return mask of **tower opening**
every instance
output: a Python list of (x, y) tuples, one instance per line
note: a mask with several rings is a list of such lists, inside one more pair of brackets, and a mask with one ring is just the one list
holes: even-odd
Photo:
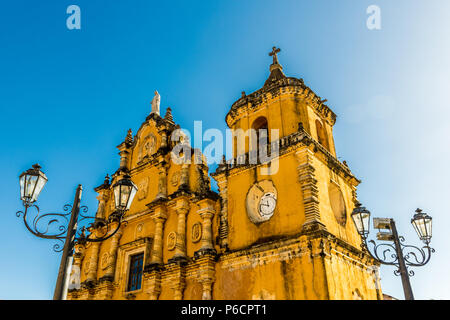
[(259, 117), (253, 122), (252, 127), (252, 142), (251, 149), (254, 150), (259, 150), (259, 148), (267, 145), (269, 141), (268, 127), (268, 123), (266, 118), (264, 116), (260, 116), (262, 117)]
[(329, 148), (327, 135), (324, 127), (320, 121), (318, 120), (316, 120), (316, 131), (318, 139), (318, 142), (323, 146), (329, 151)]

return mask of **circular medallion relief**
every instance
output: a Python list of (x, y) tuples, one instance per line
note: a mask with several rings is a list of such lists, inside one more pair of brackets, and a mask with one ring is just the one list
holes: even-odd
[(136, 227), (135, 232), (135, 238), (137, 239), (142, 237), (143, 230), (144, 225), (143, 223), (139, 223)]
[(176, 245), (176, 233), (173, 231), (169, 233), (167, 237), (167, 246), (168, 250), (174, 250)]
[(202, 224), (199, 222), (195, 223), (194, 223), (192, 227), (192, 242), (194, 243), (199, 242), (202, 236)]
[(270, 180), (263, 180), (257, 182), (251, 186), (247, 194), (246, 203), (247, 214), (250, 220), (255, 224), (264, 222), (268, 220), (272, 217), (275, 212), (276, 207), (277, 203), (277, 191), (272, 181)]
[(338, 223), (343, 226), (346, 224), (347, 216), (346, 211), (346, 207), (344, 199), (342, 192), (340, 188), (336, 183), (330, 182), (328, 189), (330, 204), (335, 217)]

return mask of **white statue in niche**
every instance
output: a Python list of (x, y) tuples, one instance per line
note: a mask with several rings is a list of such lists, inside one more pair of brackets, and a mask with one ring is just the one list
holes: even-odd
[(72, 269), (70, 275), (69, 285), (68, 288), (69, 290), (74, 289), (80, 289), (80, 274), (81, 274), (79, 265), (72, 265)]
[(155, 90), (155, 95), (152, 100), (151, 105), (152, 107), (151, 114), (153, 113), (160, 114), (160, 99), (161, 101), (160, 94), (158, 93), (159, 92)]

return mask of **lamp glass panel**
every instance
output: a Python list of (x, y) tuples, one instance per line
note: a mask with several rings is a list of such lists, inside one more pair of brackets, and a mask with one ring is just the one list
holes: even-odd
[(421, 240), (430, 240), (432, 235), (432, 221), (431, 217), (425, 216), (413, 219), (413, 225), (418, 235)]
[(121, 185), (121, 190), (120, 207), (123, 208), (127, 208), (127, 203), (130, 196), (131, 186)]
[(115, 207), (118, 208), (120, 207), (120, 194), (121, 194), (120, 190), (121, 186), (120, 185), (116, 185), (115, 187), (114, 185), (114, 195), (115, 203)]
[(419, 238), (422, 240), (422, 237), (420, 232), (417, 226), (417, 223), (416, 225), (417, 220), (412, 220), (412, 224)]
[(32, 198), (32, 197), (34, 193), (38, 178), (38, 176), (34, 175), (26, 175), (27, 177), (25, 181), (25, 188), (24, 197), (28, 199), (32, 202), (34, 201)]
[(430, 240), (432, 236), (432, 220), (431, 218), (427, 218), (426, 222), (425, 223), (425, 227), (427, 232), (427, 236), (428, 236)]
[(47, 181), (48, 180), (41, 176), (39, 176), (37, 180), (36, 187), (35, 185), (35, 190), (32, 196), (31, 202), (32, 202), (36, 201), (42, 190)]
[(22, 175), (19, 180), (20, 184), (21, 199), (24, 200), (25, 200), (25, 184), (26, 184), (25, 182), (27, 175)]
[(370, 213), (367, 211), (359, 211), (352, 214), (352, 217), (358, 232), (361, 235), (365, 235), (369, 233), (369, 231)]
[(361, 219), (363, 223), (364, 228), (364, 232), (367, 233), (369, 232), (370, 220), (370, 213), (366, 212), (362, 212), (361, 215)]
[(363, 224), (361, 218), (361, 214), (359, 213), (354, 213), (356, 214), (352, 214), (352, 217), (358, 232), (359, 233), (361, 234), (363, 231)]
[(137, 189), (134, 185), (129, 188), (131, 188), (131, 192), (129, 197), (127, 207), (126, 205), (126, 210), (129, 210), (132, 202), (136, 194), (137, 190)]
[(426, 236), (426, 230), (425, 223), (425, 219), (421, 218), (415, 220), (416, 227), (418, 231), (418, 234), (421, 239), (424, 239)]

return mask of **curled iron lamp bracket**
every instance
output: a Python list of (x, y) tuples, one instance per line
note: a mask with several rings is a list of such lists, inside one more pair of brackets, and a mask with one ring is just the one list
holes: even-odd
[[(84, 227), (80, 230), (82, 231), (78, 233), (77, 243), (96, 242), (101, 242), (106, 240), (110, 238), (116, 234), (121, 227), (127, 223), (122, 220), (124, 212), (120, 212), (116, 211), (107, 219), (99, 218), (84, 216), (80, 214), (81, 218), (80, 221), (89, 218), (95, 221), (89, 224), (88, 228)], [(86, 236), (86, 230), (91, 232)], [(96, 233), (91, 231), (96, 230)]]
[[(62, 252), (64, 241), (67, 231), (67, 225), (71, 212), (72, 205), (67, 204), (63, 206), (63, 213), (51, 213), (41, 214), (38, 206), (28, 202), (24, 202), (25, 209), (16, 212), (16, 216), (20, 218), (22, 216), (26, 228), (34, 235), (41, 238), (56, 240), (60, 242), (55, 244), (52, 249), (56, 252)], [(28, 217), (30, 207), (36, 209), (36, 214), (30, 223)], [(50, 233), (51, 227), (56, 227), (57, 231)]]
[(363, 238), (363, 241), (361, 245), (369, 254), (372, 258), (381, 264), (398, 266), (398, 258), (395, 252), (396, 251), (394, 245), (387, 243), (381, 243), (377, 244), (373, 239), (368, 241), (373, 247), (373, 253), (369, 248), (366, 238)]
[[(67, 233), (68, 223), (70, 219), (72, 206), (69, 204), (63, 205), (63, 213), (49, 213), (41, 214), (39, 206), (28, 202), (24, 202), (24, 210), (20, 210), (15, 213), (18, 218), (22, 217), (26, 228), (35, 236), (44, 239), (57, 240), (58, 242), (53, 245), (53, 251), (58, 252), (62, 251)], [(76, 234), (75, 242), (79, 243), (94, 242), (101, 242), (113, 237), (126, 222), (122, 221), (124, 212), (120, 211), (116, 211), (107, 219), (103, 219), (85, 215), (88, 211), (88, 206), (80, 206), (79, 222), (90, 219), (95, 221), (90, 223), (87, 229), (83, 226)], [(31, 221), (29, 212), (31, 208), (36, 209), (36, 214)], [(92, 232), (86, 236), (86, 230), (92, 231), (96, 230), (95, 234)]]
[[(429, 246), (429, 243), (427, 243), (421, 248), (415, 246), (409, 245), (404, 245), (402, 242), (404, 242), (403, 237), (399, 237), (401, 241), (400, 243), (401, 249), (403, 253), (405, 264), (408, 266), (418, 267), (423, 266), (428, 263), (431, 257), (431, 254), (435, 252), (435, 249)], [(414, 276), (414, 272), (413, 273)]]
[[(397, 268), (394, 272), (395, 276), (400, 276), (400, 267), (397, 253), (394, 244), (386, 243), (377, 243), (373, 240), (366, 241), (368, 240), (364, 237), (361, 245), (364, 251), (368, 252), (370, 256), (380, 264), (396, 266)], [(408, 245), (402, 244), (405, 240), (403, 236), (399, 236), (400, 247), (408, 274), (411, 277), (415, 275), (414, 271), (407, 268), (410, 267), (418, 267), (423, 266), (429, 262), (431, 255), (436, 250), (429, 246), (429, 242), (426, 242), (424, 247), (420, 248), (412, 245)], [(372, 252), (369, 248), (368, 243), (372, 244)]]

